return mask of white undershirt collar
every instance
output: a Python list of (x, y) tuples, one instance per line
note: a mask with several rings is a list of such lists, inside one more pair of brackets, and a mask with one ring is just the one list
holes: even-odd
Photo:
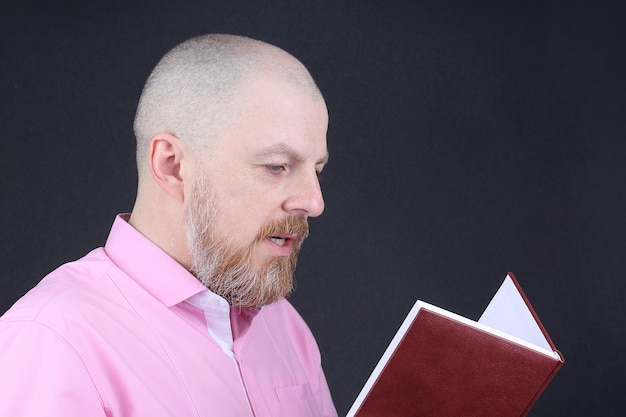
[(235, 359), (233, 344), (234, 345), (233, 337), (230, 319), (230, 305), (224, 298), (207, 289), (190, 297), (185, 301), (193, 306), (202, 309), (204, 312), (208, 332), (215, 341), (228, 356)]

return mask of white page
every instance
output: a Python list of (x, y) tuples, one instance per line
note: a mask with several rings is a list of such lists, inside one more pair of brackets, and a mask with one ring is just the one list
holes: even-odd
[(552, 349), (516, 287), (511, 278), (507, 276), (500, 288), (496, 293), (478, 321), (480, 323), (538, 346), (551, 351)]

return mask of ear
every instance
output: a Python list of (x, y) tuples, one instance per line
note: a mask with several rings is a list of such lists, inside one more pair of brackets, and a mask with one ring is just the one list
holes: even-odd
[(166, 133), (158, 133), (152, 137), (149, 150), (149, 168), (154, 181), (165, 191), (181, 203), (184, 201), (184, 186), (183, 165), (185, 162), (185, 149), (179, 138), (173, 135)]

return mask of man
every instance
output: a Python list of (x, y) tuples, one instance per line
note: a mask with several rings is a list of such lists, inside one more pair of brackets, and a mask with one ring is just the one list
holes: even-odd
[(303, 64), (282, 50), (256, 40), (230, 35), (207, 35), (186, 41), (169, 52), (154, 69), (144, 87), (135, 118), (139, 183), (136, 203), (130, 215), (117, 216), (105, 246), (54, 271), (10, 309), (0, 320), (0, 373), (3, 379), (0, 416), (274, 416), (336, 416), (315, 340), (301, 318), (284, 298), (291, 290), (297, 254), (308, 232), (307, 218), (320, 215), (324, 207), (318, 177), (328, 159), (326, 140), (328, 114), (321, 94)]

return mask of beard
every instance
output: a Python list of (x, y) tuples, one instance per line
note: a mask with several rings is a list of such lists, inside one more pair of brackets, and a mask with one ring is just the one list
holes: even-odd
[[(298, 255), (303, 241), (308, 235), (308, 223), (305, 217), (291, 216), (265, 224), (259, 231), (254, 241), (247, 246), (238, 245), (226, 238), (217, 236), (215, 225), (217, 214), (215, 193), (206, 175), (199, 175), (194, 184), (190, 201), (185, 214), (185, 231), (191, 258), (190, 272), (196, 276), (208, 289), (224, 298), (233, 306), (258, 308), (288, 296), (294, 289), (294, 275)], [(275, 257), (266, 265), (256, 268), (252, 265), (252, 258), (256, 246), (269, 237), (283, 234), (292, 234), (301, 237), (293, 242), (291, 254), (287, 257)]]

